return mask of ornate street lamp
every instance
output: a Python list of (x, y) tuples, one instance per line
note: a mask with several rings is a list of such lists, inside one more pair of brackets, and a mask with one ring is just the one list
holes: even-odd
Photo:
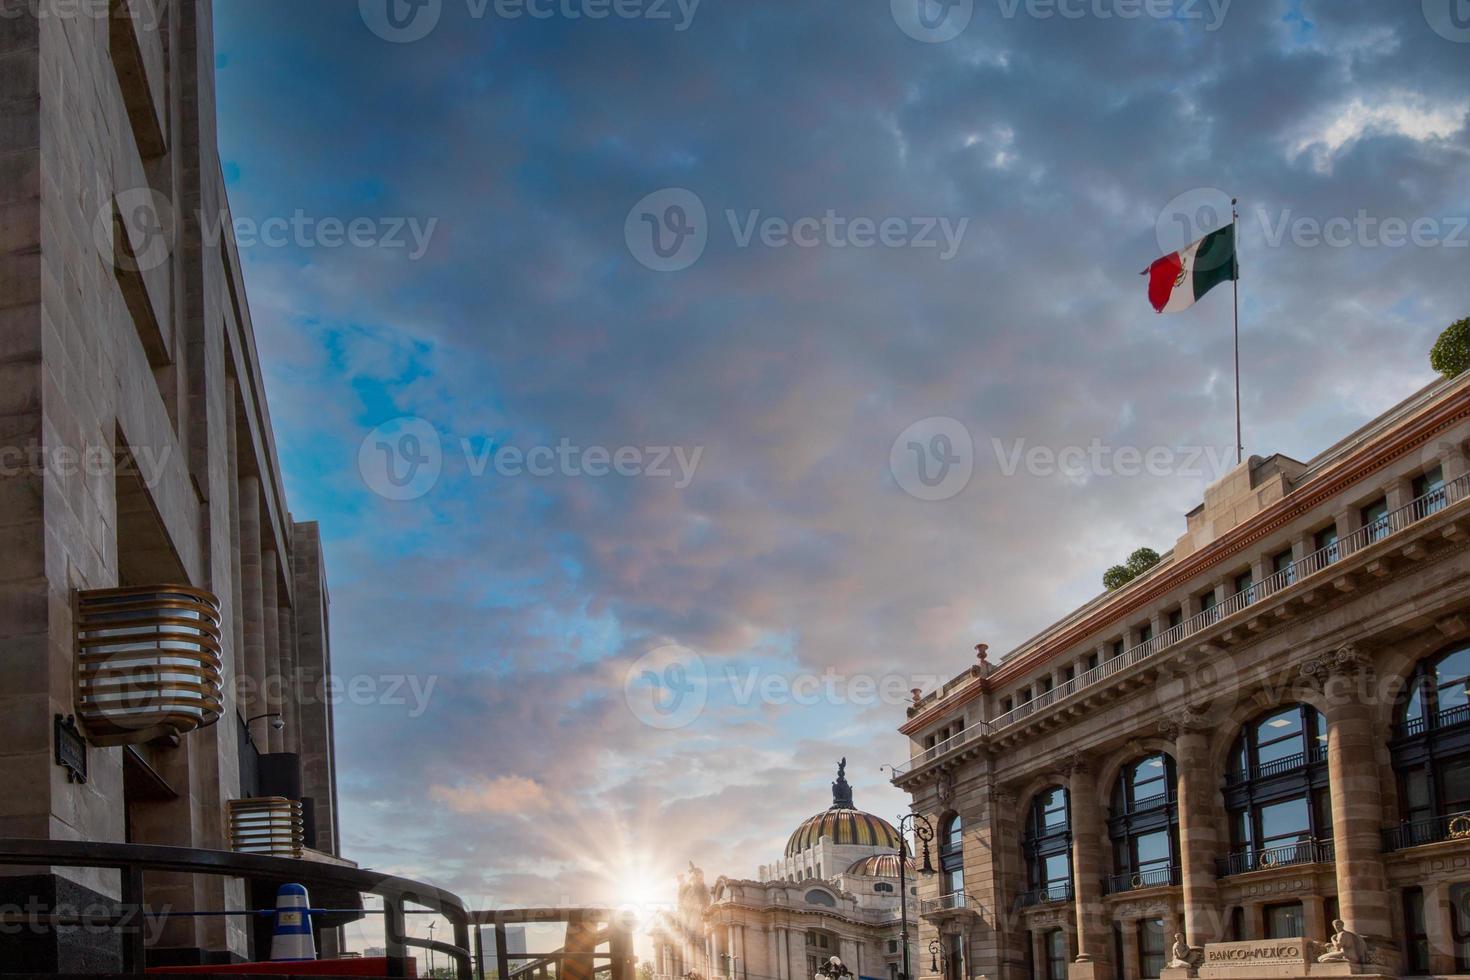
[(936, 873), (931, 861), (930, 844), (935, 836), (932, 824), (922, 815), (912, 812), (901, 816), (898, 825), (900, 845), (899, 850), (899, 885), (901, 926), (900, 939), (902, 950), (903, 973), (905, 980), (912, 980), (907, 912), (908, 889), (906, 875), (906, 866), (909, 855), (907, 833), (911, 829), (922, 855), (921, 874), (928, 876)]
[(940, 975), (940, 964), (937, 957), (942, 950), (942, 944), (937, 937), (931, 940), (929, 947), (931, 954), (931, 970), (934, 975)]

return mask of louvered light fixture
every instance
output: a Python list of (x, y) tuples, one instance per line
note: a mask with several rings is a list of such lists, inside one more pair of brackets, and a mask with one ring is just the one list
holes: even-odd
[(228, 804), (230, 846), (234, 852), (293, 858), (302, 858), (305, 837), (301, 803), (280, 796), (231, 800)]
[(211, 593), (184, 586), (162, 585), (76, 592), (76, 638), (77, 714), (91, 743), (101, 746), (141, 743), (180, 734), (213, 724), (222, 712), (220, 601)]

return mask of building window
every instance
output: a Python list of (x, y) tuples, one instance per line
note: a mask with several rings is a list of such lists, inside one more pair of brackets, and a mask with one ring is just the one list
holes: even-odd
[(892, 884), (885, 882), (879, 882), (874, 884), (874, 892), (882, 894), (890, 894), (895, 892), (895, 888)]
[(1088, 671), (1095, 670), (1099, 665), (1099, 658), (1096, 652), (1087, 656), (1086, 661), (1086, 668)]
[(1168, 624), (1171, 629), (1179, 626), (1183, 623), (1184, 616), (1182, 608), (1176, 608), (1168, 614)]
[(1147, 643), (1152, 640), (1154, 633), (1152, 622), (1136, 627), (1140, 645)]
[(1045, 980), (1067, 980), (1069, 960), (1067, 934), (1061, 929), (1053, 929), (1044, 934), (1043, 939), (1046, 958), (1046, 967)]
[(1027, 687), (1018, 692), (1017, 697), (1019, 703), (1024, 704), (1029, 703), (1032, 699), (1031, 689)]
[(1328, 861), (1333, 857), (1322, 843), (1332, 835), (1326, 753), (1326, 724), (1321, 715), (1308, 705), (1296, 704), (1270, 712), (1247, 724), (1236, 742), (1227, 767), (1226, 804), (1230, 820), (1232, 854), (1222, 862), (1220, 874), (1237, 874), (1271, 866)]
[(1166, 955), (1165, 923), (1161, 918), (1139, 920), (1138, 937), (1140, 975), (1145, 978), (1159, 978), (1167, 962)]
[(1028, 869), (1028, 891), (1023, 897), (1023, 904), (1030, 905), (1069, 900), (1072, 896), (1071, 841), (1068, 791), (1064, 787), (1056, 786), (1038, 793), (1031, 805), (1023, 843)]
[(1051, 692), (1053, 689), (1053, 680), (1049, 678), (1043, 678), (1039, 683), (1040, 692), (1043, 694)]
[(1421, 887), (1406, 888), (1403, 893), (1403, 906), (1405, 937), (1405, 946), (1407, 974), (1421, 976), (1430, 974), (1429, 955), (1429, 945), (1425, 919), (1424, 896)]
[(1248, 571), (1236, 577), (1234, 581), (1236, 595), (1244, 594), (1246, 599), (1242, 600), (1247, 604), (1253, 603), (1256, 597), (1252, 572)]
[(806, 893), (805, 899), (808, 904), (832, 908), (836, 908), (836, 901), (833, 896), (823, 891), (814, 889)]
[(1010, 713), (1013, 709), (1013, 702), (1010, 697), (1002, 698), (1001, 705), (1001, 709), (1002, 713)]
[(1071, 683), (1075, 678), (1075, 666), (1067, 666), (1063, 672), (1063, 679), (1064, 683)]
[(1139, 888), (1176, 885), (1175, 870), (1178, 866), (1178, 824), (1175, 765), (1173, 759), (1162, 753), (1147, 757), (1125, 767), (1114, 786), (1109, 819), (1109, 830), (1114, 856), (1114, 873), (1107, 881), (1107, 892), (1114, 893)]
[(1303, 938), (1305, 932), (1303, 910), (1300, 901), (1267, 906), (1263, 909), (1267, 939)]
[(1126, 649), (1126, 641), (1121, 639), (1113, 642), (1111, 649), (1110, 659), (1115, 659), (1123, 655)]
[(1272, 557), (1272, 563), (1273, 573), (1279, 576), (1278, 587), (1282, 588), (1292, 585), (1296, 580), (1296, 569), (1293, 549), (1288, 549)]
[(1381, 499), (1361, 509), (1361, 518), (1368, 544), (1385, 539), (1390, 532), (1388, 505), (1386, 499)]
[(1446, 505), (1447, 501), (1442, 467), (1438, 466), (1415, 479), (1413, 486), (1415, 501), (1413, 516), (1416, 520), (1442, 510)]
[(1314, 543), (1316, 551), (1323, 554), (1323, 564), (1330, 564), (1335, 562), (1340, 558), (1339, 537), (1337, 528), (1335, 524), (1316, 533)]
[(1216, 590), (1211, 590), (1200, 595), (1199, 598), (1201, 613), (1205, 615), (1205, 621), (1212, 622), (1216, 619), (1216, 609), (1218, 602)]
[(942, 825), (939, 853), (941, 881), (941, 894), (946, 897), (958, 896), (950, 900), (956, 906), (963, 905), (964, 887), (963, 854), (963, 837), (962, 822), (959, 814), (954, 814)]
[(1449, 823), (1470, 813), (1470, 746), (1466, 745), (1464, 729), (1470, 721), (1470, 695), (1466, 694), (1470, 676), (1470, 645), (1460, 645), (1419, 662), (1410, 676), (1401, 703), (1392, 751), (1400, 792), (1402, 825), (1393, 832), (1396, 849), (1444, 840), (1450, 832)]
[(944, 949), (946, 954), (944, 966), (945, 976), (951, 980), (964, 980), (965, 975), (964, 966), (964, 952), (961, 936), (956, 935), (947, 938)]

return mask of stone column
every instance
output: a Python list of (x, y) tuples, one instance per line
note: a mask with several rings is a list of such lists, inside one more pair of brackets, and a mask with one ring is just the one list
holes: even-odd
[(1320, 896), (1311, 895), (1302, 897), (1304, 930), (1306, 937), (1320, 941), (1324, 941), (1331, 936), (1330, 923), (1326, 922), (1324, 901)]
[(1183, 931), (1189, 944), (1199, 946), (1220, 940), (1220, 914), (1216, 864), (1220, 849), (1216, 821), (1216, 789), (1209, 758), (1209, 739), (1203, 718), (1184, 712), (1168, 720), (1166, 732), (1174, 738), (1176, 763), (1184, 927)]
[(299, 704), (298, 673), (296, 665), (294, 614), (290, 606), (282, 604), (279, 608), (278, 622), (282, 704), (280, 708), (286, 726), (280, 733), (283, 744), (282, 751), (298, 753), (300, 749), (299, 714), (297, 709)]
[[(259, 479), (252, 474), (240, 478), (239, 498), (244, 650), (244, 678), (241, 683), (244, 718), (251, 719), (265, 712), (264, 686), (266, 674), (265, 653), (265, 639), (262, 604), (261, 502)], [(259, 752), (269, 752), (268, 719), (257, 719), (249, 724), (252, 739)]]
[(1319, 683), (1327, 698), (1328, 762), (1340, 916), (1351, 933), (1387, 944), (1395, 932), (1381, 850), (1382, 803), (1371, 707), (1362, 698), (1360, 681), (1367, 671), (1367, 660), (1354, 646), (1350, 645), (1301, 667), (1304, 674)]
[[(1107, 962), (1103, 925), (1101, 888), (1104, 823), (1098, 807), (1095, 771), (1085, 758), (1075, 756), (1068, 767), (1072, 849), (1072, 867), (1077, 947), (1076, 964), (1086, 968), (1071, 975), (1085, 977), (1095, 976), (1094, 961)], [(1105, 965), (1100, 972), (1106, 976)]]
[[(261, 572), (265, 678), (264, 705), (261, 710), (274, 716), (282, 713), (283, 701), (283, 685), (280, 654), (279, 577), (279, 563), (274, 549), (265, 549), (261, 556)], [(262, 721), (268, 742), (260, 744), (261, 750), (277, 753), (284, 751), (283, 731), (277, 727), (275, 716)]]
[(1409, 504), (1413, 499), (1413, 488), (1412, 481), (1407, 477), (1401, 477), (1390, 482), (1384, 489), (1384, 493), (1389, 511), (1394, 511)]
[(1432, 975), (1449, 975), (1457, 972), (1452, 927), (1449, 890), (1447, 883), (1440, 881), (1423, 885), (1424, 921), (1429, 947), (1429, 967)]
[(1463, 446), (1458, 443), (1444, 445), (1439, 456), (1445, 482), (1448, 483), (1470, 472), (1470, 460), (1468, 460)]

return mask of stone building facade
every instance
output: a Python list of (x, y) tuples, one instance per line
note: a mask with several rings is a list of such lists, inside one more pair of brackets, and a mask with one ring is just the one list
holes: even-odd
[(1280, 456), (1250, 459), (1209, 488), (1176, 546), (1155, 568), (1070, 614), (996, 663), (982, 644), (974, 667), (914, 702), (901, 731), (911, 739), (911, 758), (893, 778), (938, 832), (941, 873), (921, 879), (923, 944), (939, 939), (945, 979), (1053, 980), (1095, 978), (1470, 974), (1470, 467), (1470, 376), (1435, 383), (1307, 463)]
[(658, 917), (652, 928), (656, 980), (809, 980), (832, 956), (838, 956), (857, 979), (897, 980), (901, 972), (900, 906), (908, 906), (911, 953), (917, 932), (917, 894), (911, 862), (905, 873), (909, 901), (900, 903), (897, 832), (888, 822), (854, 807), (852, 792), (840, 767), (831, 806), (799, 824), (778, 861), (760, 867), (757, 879), (721, 876), (709, 887), (702, 870), (692, 864), (679, 881), (677, 908)]
[[(297, 836), (283, 844), (320, 861), (340, 861), (330, 702), (322, 681), (331, 671), (324, 572), (318, 527), (294, 520), (286, 502), (216, 143), (210, 0), (124, 0), (102, 3), (0, 2), (0, 518), (0, 836), (231, 849), (229, 805), (243, 798), (281, 798)], [(120, 954), (115, 934), (25, 929), (0, 933), (0, 960), (6, 968), (68, 972), (115, 968)], [(0, 868), (0, 906), (102, 908), (119, 898), (118, 874), (110, 871)], [(175, 918), (152, 937), (151, 962), (238, 960), (251, 955), (250, 924), (237, 918)], [(149, 909), (238, 910), (253, 900), (238, 879), (149, 874), (144, 898)]]

